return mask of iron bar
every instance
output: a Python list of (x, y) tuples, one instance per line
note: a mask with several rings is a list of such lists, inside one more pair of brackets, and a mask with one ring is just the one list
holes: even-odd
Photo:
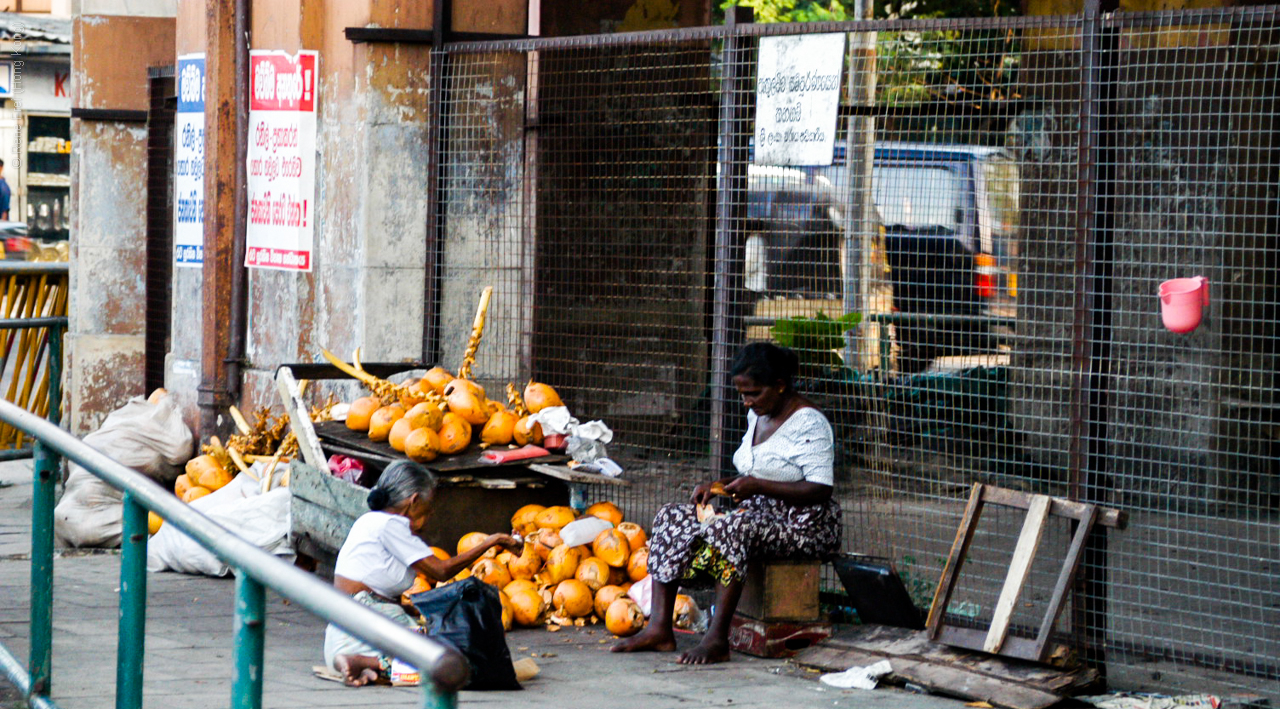
[(0, 643), (0, 670), (9, 681), (16, 687), (31, 709), (57, 709), (56, 705), (46, 697), (31, 694), (31, 679), (26, 669), (7, 649), (4, 645)]
[(27, 275), (68, 275), (70, 265), (66, 262), (40, 262), (18, 261), (6, 261), (0, 260), (0, 276)]
[(237, 94), (237, 54), (236, 9), (240, 0), (212, 0), (205, 4), (205, 22), (207, 26), (205, 128), (203, 258), (201, 285), (200, 383), (197, 388), (198, 423), (197, 435), (204, 439), (233, 424), (223, 413), (231, 402), (227, 357), (231, 346), (230, 324), (233, 315), (232, 282), (234, 269), (244, 266), (233, 261), (240, 236), (235, 233), (238, 167), (238, 112), (245, 94)]
[(236, 597), (234, 639), (234, 658), (235, 672), (232, 689), (232, 709), (261, 709), (264, 665), (265, 621), (265, 590), (262, 584), (241, 570), (236, 577)]
[(116, 709), (141, 709), (143, 702), (143, 678), (144, 674), (147, 579), (148, 511), (126, 492), (123, 502), (123, 521), (121, 545), (119, 616), (117, 642)]
[[(1116, 119), (1117, 69), (1120, 30), (1103, 22), (1105, 17), (1100, 8), (1094, 11), (1092, 21), (1087, 11), (1085, 27), (1092, 33), (1090, 68), (1095, 86), (1089, 97), (1096, 138), (1093, 142), (1093, 215), (1088, 246), (1089, 270), (1080, 276), (1090, 294), (1087, 343), (1090, 371), (1085, 385), (1083, 412), (1085, 421), (1079, 432), (1086, 437), (1081, 444), (1083, 469), (1072, 480), (1075, 500), (1101, 505), (1111, 504), (1111, 486), (1108, 424), (1111, 386), (1112, 331), (1114, 238), (1117, 150), (1122, 124)], [(1106, 677), (1107, 666), (1109, 582), (1107, 529), (1098, 529), (1086, 538), (1081, 568), (1075, 580), (1072, 601), (1072, 629), (1078, 647), (1084, 647), (1084, 661)]]
[(452, 0), (437, 0), (433, 7), (433, 50), (430, 56), (427, 123), (426, 129), (427, 175), (425, 190), (427, 195), (425, 280), (422, 361), (429, 366), (440, 363), (443, 352), (441, 338), (442, 298), (442, 281), (444, 273), (444, 246), (447, 234), (446, 215), (447, 197), (445, 177), (447, 143), (445, 115), (446, 80), (448, 53), (438, 50), (447, 42), (452, 26)]
[[(746, 210), (748, 142), (753, 132), (751, 125), (750, 66), (747, 55), (751, 44), (743, 38), (732, 34), (725, 40), (718, 134), (719, 138), (715, 225), (711, 371), (711, 415), (710, 442), (714, 475), (723, 477), (727, 472), (731, 443), (726, 432), (732, 394), (728, 379), (729, 364), (743, 338), (743, 314), (741, 302), (745, 216)], [(726, 21), (728, 28), (752, 19), (750, 8), (734, 7), (727, 10)]]
[(860, 20), (833, 22), (771, 23), (763, 24), (739, 23), (733, 28), (727, 25), (654, 30), (634, 32), (533, 38), (514, 40), (451, 42), (442, 47), (450, 54), (525, 51), (635, 46), (724, 39), (730, 36), (768, 36), (822, 33), (942, 31), (964, 29), (1010, 30), (1071, 27), (1079, 24), (1079, 16), (1036, 15), (932, 20), (916, 19)]
[[(28, 665), (31, 678), (31, 694), (48, 696), (51, 692), (53, 575), (55, 486), (59, 462), (57, 453), (38, 439), (34, 446), (30, 606), (30, 657)], [(3, 406), (14, 406), (6, 401)], [(23, 413), (35, 418), (35, 414)]]
[(234, 142), (233, 201), (232, 234), (230, 250), (227, 335), (226, 354), (223, 361), (226, 368), (224, 384), (227, 402), (239, 401), (242, 385), (242, 368), (246, 362), (248, 303), (248, 270), (245, 265), (247, 224), (248, 218), (247, 160), (249, 136), (249, 49), (251, 44), (252, 4), (249, 0), (235, 0), (234, 33), (234, 73), (235, 95), (233, 103), (235, 130)]
[(69, 319), (65, 316), (52, 316), (48, 317), (18, 318), (0, 319), (0, 330), (9, 329), (31, 329), (49, 327), (66, 327)]
[(20, 460), (33, 458), (34, 454), (34, 449), (30, 447), (25, 448), (9, 449), (0, 450), (0, 461)]

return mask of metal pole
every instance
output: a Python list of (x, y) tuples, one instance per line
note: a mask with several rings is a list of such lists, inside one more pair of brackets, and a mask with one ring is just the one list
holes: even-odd
[(233, 680), (232, 709), (261, 709), (262, 703), (264, 638), (265, 634), (265, 590), (263, 585), (240, 569), (236, 578), (236, 603), (234, 641), (235, 675)]
[(56, 425), (60, 425), (61, 419), (61, 404), (62, 392), (61, 385), (63, 346), (64, 329), (67, 323), (65, 318), (59, 318), (60, 322), (53, 324), (49, 330), (49, 345), (48, 364), (49, 370), (48, 399), (49, 403), (48, 420)]
[(443, 354), (441, 345), (442, 327), (442, 284), (444, 272), (444, 246), (446, 238), (447, 192), (443, 173), (447, 167), (447, 127), (445, 118), (447, 55), (444, 50), (452, 25), (452, 0), (436, 0), (433, 9), (433, 35), (428, 80), (428, 109), (426, 130), (427, 170), (425, 189), (428, 198), (427, 209), (426, 250), (422, 361), (427, 367), (439, 363)]
[(34, 479), (32, 519), (30, 610), (30, 651), (31, 695), (49, 695), (51, 688), (53, 572), (55, 473), (58, 467), (58, 456), (38, 439), (34, 445)]
[[(847, 336), (845, 364), (857, 370), (867, 369), (867, 359), (860, 343), (867, 342), (871, 301), (870, 295), (875, 284), (871, 264), (871, 257), (878, 229), (872, 196), (872, 173), (874, 157), (875, 117), (856, 112), (849, 117), (846, 138), (846, 192), (840, 196), (846, 205), (844, 225), (844, 311), (863, 313), (863, 319), (856, 333)], [(855, 109), (874, 106), (876, 86), (876, 32), (853, 32), (850, 40), (848, 88), (849, 99)], [(854, 18), (861, 20), (872, 20), (872, 3), (868, 0), (854, 0)]]
[[(1118, 32), (1102, 18), (1102, 13), (1117, 10), (1115, 0), (1087, 0), (1084, 29), (1089, 41), (1081, 47), (1089, 53), (1082, 65), (1088, 69), (1083, 80), (1089, 82), (1088, 92), (1081, 98), (1090, 102), (1089, 127), (1096, 133), (1090, 142), (1093, 188), (1086, 272), (1078, 275), (1088, 292), (1087, 353), (1090, 366), (1080, 406), (1083, 419), (1080, 429), (1087, 439), (1077, 443), (1082, 466), (1071, 480), (1073, 499), (1096, 504), (1110, 504), (1112, 483), (1108, 445), (1109, 396), (1111, 389), (1110, 367), (1104, 364), (1111, 361), (1112, 262), (1114, 255), (1115, 174), (1117, 137), (1121, 128), (1116, 117), (1115, 91)], [(1086, 664), (1096, 669), (1105, 681), (1109, 604), (1108, 538), (1106, 528), (1098, 528), (1087, 538), (1081, 568), (1072, 597), (1072, 627)]]
[(753, 131), (750, 124), (752, 103), (747, 73), (749, 38), (734, 32), (735, 25), (750, 23), (753, 17), (751, 8), (733, 7), (726, 10), (726, 23), (730, 31), (724, 43), (719, 122), (718, 174), (714, 254), (714, 278), (710, 390), (711, 402), (710, 438), (713, 475), (725, 475), (730, 457), (730, 442), (726, 435), (730, 396), (728, 385), (729, 362), (743, 337), (742, 289), (744, 248), (743, 228), (746, 206), (748, 141)]
[(147, 588), (146, 572), (148, 533), (148, 512), (129, 492), (124, 495), (121, 575), (117, 648), (116, 709), (140, 709), (142, 705)]
[(248, 209), (247, 180), (247, 155), (249, 136), (249, 55), (252, 1), (247, 0), (235, 0), (234, 15), (234, 122), (234, 204), (229, 279), (228, 338), (226, 358), (225, 393), (228, 400), (234, 402), (240, 398), (246, 353), (248, 311), (248, 272), (244, 264), (245, 258)]
[[(33, 446), (33, 489), (30, 604), (30, 651), (28, 667), (31, 675), (30, 692), (31, 696), (48, 695), (51, 691), (53, 575), (55, 485), (60, 463), (59, 455), (37, 439)], [(49, 420), (55, 424), (60, 420), (62, 339), (65, 322), (51, 324), (49, 331)]]
[(456, 709), (457, 705), (457, 694), (453, 692), (444, 693), (437, 690), (433, 684), (429, 683), (424, 683), (423, 709)]

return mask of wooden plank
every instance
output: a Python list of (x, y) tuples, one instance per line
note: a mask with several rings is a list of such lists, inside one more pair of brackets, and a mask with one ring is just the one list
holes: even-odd
[(1045, 709), (1062, 701), (1060, 695), (984, 676), (949, 666), (918, 662), (908, 662), (903, 668), (895, 668), (895, 674), (899, 674), (906, 681), (922, 685), (931, 690), (960, 696), (967, 699), (987, 702), (993, 705), (1013, 709)]
[(293, 461), (291, 471), (291, 488), (293, 496), (319, 505), (354, 518), (368, 511), (366, 500), (369, 490), (363, 487), (346, 481), (298, 461)]
[(1013, 609), (1029, 575), (1030, 570), (1043, 535), (1051, 498), (1045, 495), (1037, 495), (1032, 500), (1012, 558), (1009, 571), (999, 597), (987, 636), (982, 647), (985, 652), (998, 653), (1004, 642), (1012, 616)]
[[(864, 625), (845, 628), (821, 645), (826, 648), (854, 648), (875, 653), (890, 658), (902, 657), (958, 666), (989, 676), (1024, 684), (1046, 691), (1069, 695), (1091, 692), (1097, 689), (1100, 679), (1096, 670), (1083, 667), (1068, 669), (997, 656), (930, 641), (925, 631), (878, 625)], [(981, 636), (983, 630), (963, 629)]]
[(983, 504), (984, 485), (975, 482), (941, 578), (935, 592), (926, 623), (926, 629), (930, 637), (936, 639), (940, 629), (960, 571), (977, 526)]
[[(1061, 666), (1070, 653), (1070, 649), (1064, 644), (1049, 644), (1042, 650), (1037, 649), (1035, 640), (1007, 634), (999, 654), (1006, 657)], [(950, 626), (944, 626), (936, 641), (955, 647), (974, 650), (982, 650), (988, 632), (977, 628), (969, 628)], [(1037, 659), (1038, 655), (1044, 655), (1043, 659)]]
[[(983, 501), (992, 504), (1023, 509), (1028, 509), (1033, 499), (1039, 495), (1012, 490), (987, 486), (983, 492)], [(1088, 504), (1055, 497), (1051, 501), (1050, 514), (1079, 520), (1085, 515)], [(1107, 527), (1123, 529), (1127, 526), (1128, 516), (1127, 512), (1109, 508), (1097, 508), (1095, 523)]]
[(289, 368), (282, 366), (276, 372), (277, 389), (285, 410), (289, 414), (291, 428), (297, 438), (302, 455), (306, 462), (318, 469), (325, 469), (327, 465), (326, 458), (319, 444), (310, 416), (309, 410), (302, 398), (297, 382)]
[(1067, 594), (1071, 591), (1087, 539), (1093, 527), (1096, 517), (1097, 506), (1089, 505), (1085, 516), (1080, 520), (1070, 545), (1041, 626), (1037, 634), (1034, 652), (1038, 661), (1044, 653), (1050, 636), (1060, 614)]
[(941, 694), (989, 702), (994, 705), (1011, 709), (1044, 709), (1071, 695), (1093, 690), (1099, 681), (1095, 670), (1064, 671), (1023, 662), (958, 650), (928, 641), (927, 632), (881, 626), (860, 626), (798, 653), (793, 660), (798, 664), (827, 671), (842, 671), (853, 666), (865, 666), (887, 658), (893, 667), (887, 682), (910, 682), (923, 685)]
[(610, 485), (624, 487), (628, 487), (632, 484), (628, 481), (599, 474), (576, 471), (566, 466), (540, 463), (532, 463), (527, 466), (532, 470), (563, 481), (577, 483)]
[(295, 497), (290, 502), (290, 512), (291, 532), (294, 537), (306, 537), (314, 544), (324, 549), (336, 552), (343, 544), (356, 518), (342, 514), (311, 501)]

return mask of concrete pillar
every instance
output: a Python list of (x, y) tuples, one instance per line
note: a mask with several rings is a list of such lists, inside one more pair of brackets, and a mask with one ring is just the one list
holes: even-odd
[[(69, 323), (67, 346), (67, 387), (69, 426), (76, 434), (93, 430), (108, 413), (143, 391), (144, 292), (146, 180), (146, 123), (72, 119), (72, 210)], [(148, 109), (147, 68), (173, 63), (174, 18), (117, 14), (79, 14), (73, 22), (72, 98), (73, 108), (142, 112)], [(119, 10), (109, 4), (84, 3), (92, 9), (108, 12)]]

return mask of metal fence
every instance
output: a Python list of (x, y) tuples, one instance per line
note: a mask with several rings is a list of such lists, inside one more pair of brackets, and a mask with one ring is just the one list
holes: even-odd
[[(746, 423), (724, 373), (739, 344), (771, 337), (802, 352), (801, 386), (835, 424), (839, 448), (837, 492), (846, 512), (845, 549), (893, 557), (920, 605), (926, 605), (952, 541), (970, 484), (977, 481), (1109, 505), (1130, 512), (1130, 528), (1091, 545), (1073, 608), (1058, 629), (1107, 669), (1114, 687), (1199, 691), (1261, 690), (1273, 697), (1280, 675), (1280, 556), (1277, 398), (1280, 150), (1277, 117), (1280, 13), (1261, 7), (1160, 13), (716, 27), (600, 36), (447, 44), (437, 48), (439, 181), (438, 293), (427, 310), (445, 323), (466, 323), (480, 286), (497, 290), (476, 374), (496, 383), (533, 376), (554, 385), (579, 418), (603, 418), (617, 433), (611, 449), (635, 484), (621, 502), (632, 519), (643, 519), (723, 468)], [(835, 165), (769, 168), (751, 162), (756, 61), (762, 37), (805, 33), (849, 34)], [(949, 614), (958, 622), (990, 617), (1021, 517), (993, 515), (983, 521)], [(1164, 328), (1157, 290), (1167, 278), (1205, 276), (1213, 296), (1196, 331), (1178, 335)], [(1034, 627), (1057, 570), (1038, 560), (1014, 624)], [(1046, 533), (1045, 549), (1065, 548), (1066, 525)], [(461, 342), (440, 344), (442, 361), (459, 361)]]

